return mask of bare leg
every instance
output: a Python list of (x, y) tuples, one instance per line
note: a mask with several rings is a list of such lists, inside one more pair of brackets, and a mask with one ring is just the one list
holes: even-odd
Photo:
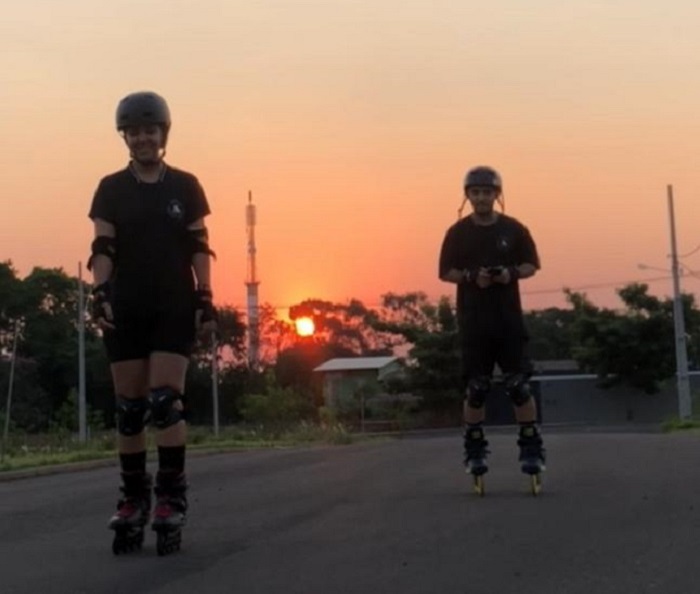
[(519, 424), (534, 423), (537, 421), (537, 405), (533, 396), (526, 403), (521, 406), (513, 406), (516, 420)]
[(471, 425), (481, 423), (483, 423), (485, 418), (485, 407), (478, 408), (474, 408), (470, 406), (465, 398), (463, 405), (463, 420), (466, 425)]

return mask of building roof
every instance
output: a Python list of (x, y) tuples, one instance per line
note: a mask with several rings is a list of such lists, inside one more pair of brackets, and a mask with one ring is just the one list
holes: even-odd
[(565, 359), (561, 359), (557, 360), (542, 360), (534, 361), (534, 370), (539, 373), (556, 372), (567, 372), (578, 371), (580, 368), (578, 364), (575, 360)]
[(313, 370), (315, 372), (347, 371), (358, 370), (378, 370), (383, 368), (393, 362), (398, 360), (398, 357), (392, 356), (382, 356), (378, 357), (364, 357), (336, 358), (328, 360)]

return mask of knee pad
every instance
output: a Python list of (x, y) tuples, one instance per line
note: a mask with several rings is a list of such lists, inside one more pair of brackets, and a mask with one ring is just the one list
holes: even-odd
[(467, 402), (470, 407), (475, 409), (479, 409), (483, 407), (487, 396), (491, 389), (491, 383), (489, 378), (485, 376), (480, 376), (475, 378), (470, 379), (467, 386)]
[(532, 397), (526, 375), (518, 373), (516, 374), (509, 374), (506, 376), (504, 385), (506, 394), (511, 400), (515, 406), (522, 406), (528, 402)]
[(132, 436), (139, 435), (144, 429), (150, 417), (150, 404), (148, 398), (144, 397), (134, 398), (126, 398), (122, 396), (117, 396), (116, 412), (118, 433), (124, 436)]
[(174, 425), (184, 419), (184, 411), (176, 409), (174, 405), (179, 401), (182, 402), (182, 394), (173, 388), (166, 386), (152, 389), (150, 396), (150, 401), (152, 421), (154, 426), (159, 429), (164, 429)]

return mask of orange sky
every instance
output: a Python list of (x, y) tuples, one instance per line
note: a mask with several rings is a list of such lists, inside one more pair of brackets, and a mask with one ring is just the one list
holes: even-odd
[[(498, 2), (390, 0), (281, 0), (254, 2), (223, 0), (114, 0), (106, 4), (78, 0), (24, 0), (4, 8), (0, 31), (0, 118), (3, 215), (0, 219), (0, 258), (12, 260), (23, 276), (34, 266), (61, 266), (75, 275), (78, 261), (87, 258), (92, 229), (86, 215), (98, 178), (125, 165), (126, 152), (112, 125), (117, 100), (132, 90), (153, 89), (168, 98), (174, 121), (167, 161), (199, 176), (214, 211), (208, 222), (218, 259), (213, 269), (217, 301), (245, 305), (245, 203), (250, 189), (258, 208), (258, 260), (261, 301), (283, 306), (311, 297), (340, 301), (355, 297), (376, 305), (382, 293), (421, 290), (434, 297), (453, 291), (437, 279), (437, 257), (444, 230), (455, 220), (465, 169), (487, 163), (502, 171), (508, 211), (528, 225), (538, 244), (544, 269), (523, 285), (527, 309), (564, 305), (561, 287), (605, 287), (586, 291), (598, 305), (617, 306), (612, 285), (664, 274), (637, 269), (639, 262), (667, 269), (669, 244), (666, 184), (675, 185), (679, 252), (691, 252), (700, 242), (697, 224), (700, 213), (700, 117), (700, 37), (696, 35), (700, 4), (676, 1), (673, 10), (654, 0), (619, 0), (607, 3), (502, 0)], [(659, 295), (671, 292), (670, 279), (651, 285)], [(683, 260), (690, 269), (700, 269), (700, 251)], [(688, 276), (683, 289), (696, 292), (700, 281)]]

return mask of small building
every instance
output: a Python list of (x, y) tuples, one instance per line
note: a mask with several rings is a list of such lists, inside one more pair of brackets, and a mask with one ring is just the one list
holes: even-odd
[(577, 362), (572, 359), (556, 359), (554, 360), (539, 360), (533, 361), (533, 379), (537, 377), (562, 376), (574, 376), (578, 377), (583, 375)]
[(399, 358), (395, 356), (376, 356), (374, 357), (361, 357), (339, 358), (330, 359), (314, 369), (315, 373), (322, 374), (323, 399), (326, 406), (335, 408), (340, 403), (349, 399), (355, 398), (361, 388), (371, 391), (381, 391), (384, 382), (403, 373), (403, 368)]

